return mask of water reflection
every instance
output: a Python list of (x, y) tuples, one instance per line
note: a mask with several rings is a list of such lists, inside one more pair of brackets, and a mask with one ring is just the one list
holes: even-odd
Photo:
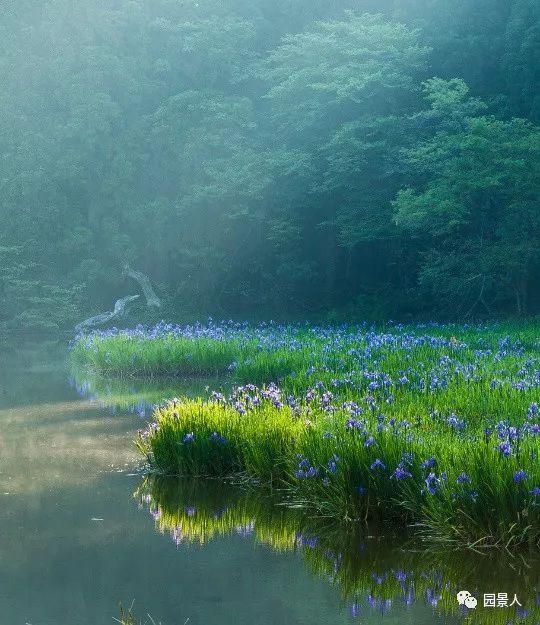
[[(112, 623), (120, 600), (127, 606), (135, 598), (135, 610), (143, 622), (147, 612), (165, 625), (213, 625), (346, 625), (351, 623), (429, 625), (459, 622), (461, 618), (445, 584), (467, 583), (469, 592), (516, 591), (529, 610), (538, 582), (538, 563), (508, 560), (507, 564), (485, 559), (411, 552), (411, 547), (389, 536), (375, 538), (361, 537), (303, 517), (299, 511), (273, 506), (271, 500), (219, 484), (146, 479), (140, 485), (140, 460), (132, 442), (142, 420), (125, 410), (143, 400), (153, 404), (170, 395), (187, 394), (186, 381), (99, 381), (88, 379), (87, 393), (95, 399), (84, 399), (66, 384), (65, 354), (61, 351), (57, 358), (21, 354), (21, 367), (0, 367), (0, 623), (42, 625), (91, 625)], [(490, 616), (484, 610), (481, 623), (522, 622), (498, 611)], [(190, 386), (195, 394), (227, 383), (204, 380)], [(155, 526), (175, 539), (176, 547), (153, 530)], [(414, 590), (409, 596), (403, 593), (403, 587)], [(131, 496), (137, 488), (137, 503)]]
[(136, 425), (131, 417), (121, 415), (114, 417), (85, 402), (76, 399), (0, 410), (0, 490), (11, 495), (40, 491), (54, 487), (86, 483), (106, 471), (126, 470), (133, 471), (140, 467), (141, 461), (132, 443), (136, 433)]
[(223, 377), (185, 378), (159, 378), (155, 379), (135, 378), (106, 378), (83, 371), (72, 369), (69, 382), (79, 395), (97, 406), (108, 409), (111, 414), (119, 412), (126, 412), (137, 415), (142, 418), (150, 417), (155, 406), (172, 397), (178, 396), (189, 397), (208, 396), (208, 389), (219, 390), (232, 387), (232, 380)]
[[(141, 505), (149, 510), (159, 532), (168, 534), (177, 546), (192, 544), (204, 545), (221, 537), (235, 535), (280, 552), (299, 552), (308, 569), (334, 586), (346, 603), (351, 617), (360, 618), (368, 614), (402, 614), (418, 604), (432, 609), (434, 616), (451, 617), (481, 624), (538, 623), (540, 618), (540, 563), (533, 552), (526, 558), (515, 559), (498, 553), (489, 555), (423, 549), (412, 541), (387, 534), (365, 535), (349, 526), (337, 527), (319, 519), (306, 517), (300, 510), (274, 505), (270, 497), (219, 482), (184, 480), (160, 477), (146, 477), (134, 495)], [(483, 608), (483, 594), (506, 593), (510, 604), (516, 595), (522, 606)], [(458, 605), (456, 594), (465, 588), (479, 599), (479, 607), (474, 611)]]

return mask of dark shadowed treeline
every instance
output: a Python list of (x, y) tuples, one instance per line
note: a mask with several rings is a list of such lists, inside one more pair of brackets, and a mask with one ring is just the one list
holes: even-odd
[(492, 317), (540, 312), (539, 122), (540, 6), (536, 0), (134, 0), (8, 0), (2, 4), (0, 26), (0, 328), (65, 328), (86, 316), (110, 308), (116, 298), (138, 290), (121, 272), (126, 262), (150, 275), (165, 304), (160, 314), (171, 316), (348, 316), (377, 318), (444, 317)]

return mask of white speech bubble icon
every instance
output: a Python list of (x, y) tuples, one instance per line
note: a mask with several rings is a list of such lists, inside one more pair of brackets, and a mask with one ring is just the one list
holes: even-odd
[(467, 598), (471, 596), (470, 592), (463, 590), (457, 593), (457, 600), (459, 605), (464, 605)]
[(474, 596), (470, 596), (465, 599), (465, 606), (470, 609), (475, 609), (477, 606), (477, 600)]

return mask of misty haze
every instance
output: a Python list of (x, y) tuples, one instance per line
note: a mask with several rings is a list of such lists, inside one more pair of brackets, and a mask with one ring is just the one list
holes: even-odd
[(9, 625), (343, 625), (350, 623), (472, 624), (540, 624), (540, 4), (533, 0), (5, 0), (0, 5), (0, 621)]

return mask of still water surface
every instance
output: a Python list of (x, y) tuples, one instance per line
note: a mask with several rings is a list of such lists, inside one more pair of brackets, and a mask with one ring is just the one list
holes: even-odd
[[(452, 592), (463, 581), (471, 592), (518, 592), (522, 603), (535, 601), (539, 580), (538, 562), (530, 558), (513, 560), (446, 554), (410, 553), (398, 539), (343, 536), (332, 527), (319, 535), (295, 514), (225, 486), (147, 480), (132, 442), (137, 429), (149, 418), (148, 405), (162, 397), (194, 390), (181, 382), (100, 384), (91, 380), (71, 382), (61, 356), (36, 354), (15, 359), (0, 354), (0, 624), (10, 625), (111, 625), (118, 614), (118, 603), (134, 604), (141, 619), (147, 612), (164, 625), (305, 625), (363, 623), (426, 625), (457, 622), (508, 623), (505, 610), (459, 614)], [(452, 602), (440, 595), (450, 587)], [(512, 611), (516, 623), (533, 621), (523, 621)]]

